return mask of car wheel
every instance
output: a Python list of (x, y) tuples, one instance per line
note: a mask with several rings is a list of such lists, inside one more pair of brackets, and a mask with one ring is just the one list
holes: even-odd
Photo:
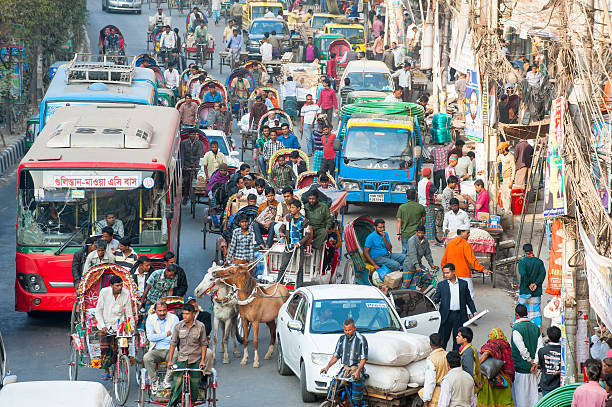
[(303, 402), (314, 402), (316, 398), (316, 395), (312, 393), (307, 390), (306, 376), (304, 363), (301, 363), (300, 368), (300, 379), (301, 395)]
[(292, 373), (288, 366), (286, 364), (284, 360), (284, 357), (280, 340), (278, 342), (278, 348), (277, 367), (278, 373), (282, 376), (287, 376), (291, 374)]

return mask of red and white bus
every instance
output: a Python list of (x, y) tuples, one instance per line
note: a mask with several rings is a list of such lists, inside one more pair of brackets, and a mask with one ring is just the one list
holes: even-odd
[(169, 249), (178, 254), (180, 237), (181, 171), (179, 159), (180, 133), (180, 122), (177, 110), (161, 107), (128, 105), (100, 106), (90, 105), (65, 107), (58, 110), (50, 119), (18, 167), (17, 200), (17, 225), (15, 307), (16, 311), (67, 311), (72, 309), (75, 298), (71, 268), (74, 253), (80, 249), (86, 237), (99, 235), (107, 214), (112, 213), (122, 223), (125, 237), (131, 238), (133, 249), (139, 254), (160, 259)]

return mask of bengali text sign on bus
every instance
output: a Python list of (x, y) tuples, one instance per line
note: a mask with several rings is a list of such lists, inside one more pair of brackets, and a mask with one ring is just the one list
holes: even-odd
[(52, 187), (59, 188), (134, 188), (139, 186), (141, 182), (139, 174), (115, 174), (111, 175), (85, 174), (81, 174), (77, 175), (53, 175)]

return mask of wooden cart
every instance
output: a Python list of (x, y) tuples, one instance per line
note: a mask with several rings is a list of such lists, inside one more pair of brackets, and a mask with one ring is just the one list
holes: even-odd
[(406, 390), (398, 392), (387, 392), (368, 387), (366, 387), (364, 394), (368, 407), (413, 407), (422, 406), (423, 402), (417, 394), (421, 387), (409, 388)]

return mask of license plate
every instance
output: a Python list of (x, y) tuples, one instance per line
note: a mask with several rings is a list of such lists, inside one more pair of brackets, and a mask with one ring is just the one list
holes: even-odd
[(369, 194), (369, 202), (384, 202), (384, 194)]

